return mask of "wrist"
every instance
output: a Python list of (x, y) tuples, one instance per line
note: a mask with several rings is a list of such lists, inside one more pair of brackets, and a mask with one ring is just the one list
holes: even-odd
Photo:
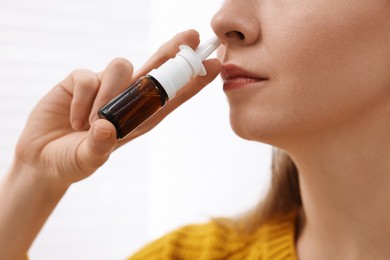
[(66, 191), (69, 186), (52, 178), (48, 175), (38, 171), (32, 166), (21, 161), (15, 160), (5, 177), (0, 183), (0, 259), (20, 259), (25, 256), (28, 249), (47, 219)]
[(52, 198), (55, 200), (59, 197), (60, 199), (69, 187), (71, 185), (63, 181), (59, 178), (55, 177), (55, 175), (45, 171), (41, 169), (37, 169), (29, 164), (21, 160), (15, 159), (12, 164), (10, 168), (6, 177), (8, 180), (23, 186), (28, 192), (34, 192), (34, 190), (38, 190), (42, 192), (46, 193), (47, 198)]

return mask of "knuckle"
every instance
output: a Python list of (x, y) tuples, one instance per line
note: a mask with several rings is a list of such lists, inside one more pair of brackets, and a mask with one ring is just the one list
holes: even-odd
[(175, 35), (172, 39), (161, 46), (156, 53), (156, 60), (160, 63), (162, 63), (169, 59), (174, 57), (176, 55), (179, 50), (179, 46), (183, 44), (187, 44), (195, 39), (196, 43), (199, 43), (199, 33), (195, 30), (192, 29), (187, 31), (181, 32)]
[(174, 38), (181, 42), (184, 41), (189, 38), (199, 38), (200, 36), (199, 34), (196, 30), (192, 29), (191, 29), (186, 31), (178, 33)]
[(171, 41), (166, 43), (161, 46), (160, 47), (154, 55), (154, 60), (159, 64), (161, 64), (170, 59), (174, 57), (179, 50), (179, 47), (178, 47), (180, 44)]
[(156, 59), (157, 63), (161, 64), (168, 60), (169, 59), (173, 57), (172, 53), (167, 51), (168, 50), (161, 49), (157, 52), (156, 57)]
[(74, 79), (76, 79), (84, 77), (90, 75), (94, 75), (95, 73), (87, 69), (77, 69), (73, 70), (70, 74), (70, 76)]
[(133, 71), (133, 66), (131, 63), (131, 62), (124, 58), (119, 57), (114, 59), (113, 59), (110, 64), (110, 68), (120, 74), (128, 74), (128, 73)]
[(86, 76), (88, 77), (84, 77), (80, 79), (80, 85), (82, 85), (84, 87), (92, 88), (94, 89), (98, 87), (100, 83), (100, 82), (96, 77)]
[(99, 87), (100, 83), (100, 81), (95, 73), (89, 72), (91, 73), (87, 73), (84, 71), (79, 71), (75, 74), (74, 75), (73, 80), (74, 84), (79, 86), (83, 88), (90, 88), (95, 89)]
[(80, 87), (84, 88), (85, 86), (89, 86), (95, 88), (100, 85), (100, 81), (97, 77), (97, 74), (89, 70), (85, 69), (75, 69), (62, 81), (55, 86), (59, 87), (72, 94), (76, 91), (78, 91)]

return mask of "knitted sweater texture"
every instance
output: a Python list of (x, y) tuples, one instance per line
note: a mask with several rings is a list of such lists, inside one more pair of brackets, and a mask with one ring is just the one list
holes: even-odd
[(276, 218), (263, 225), (256, 231), (251, 234), (245, 234), (239, 233), (216, 222), (212, 221), (206, 224), (186, 226), (164, 236), (148, 245), (129, 259), (134, 260), (153, 259), (184, 259), (211, 260), (227, 259), (231, 260), (246, 259), (273, 260), (297, 260), (295, 249), (294, 237), (295, 229), (295, 215), (289, 215), (282, 218)]

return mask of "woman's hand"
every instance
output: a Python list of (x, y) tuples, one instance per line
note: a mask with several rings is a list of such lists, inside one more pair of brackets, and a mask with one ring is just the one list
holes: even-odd
[(216, 77), (220, 69), (220, 63), (216, 60), (208, 60), (204, 64), (208, 72), (207, 76), (195, 78), (178, 93), (176, 97), (169, 102), (157, 113), (144, 124), (123, 140), (117, 141), (115, 129), (111, 123), (102, 119), (98, 119), (97, 112), (103, 105), (121, 92), (141, 76), (146, 74), (153, 69), (159, 66), (178, 52), (178, 46), (182, 44), (188, 45), (194, 48), (199, 44), (199, 37), (196, 31), (191, 30), (179, 34), (160, 48), (140, 70), (133, 74), (133, 67), (129, 62), (123, 59), (114, 59), (103, 72), (97, 73), (85, 70), (78, 70), (71, 73), (68, 77), (53, 88), (37, 105), (31, 113), (24, 131), (21, 136), (16, 151), (16, 163), (27, 164), (40, 174), (44, 174), (46, 178), (52, 178), (57, 182), (68, 184), (81, 180), (90, 175), (107, 160), (111, 152), (118, 147), (136, 137), (143, 134), (151, 129), (173, 110), (198, 92)]
[(170, 41), (161, 47), (139, 71), (133, 74), (133, 69), (130, 63), (122, 59), (117, 59), (111, 62), (103, 72), (95, 73), (85, 70), (77, 70), (72, 73), (64, 80), (57, 85), (41, 100), (33, 110), (17, 145), (15, 160), (10, 170), (0, 184), (0, 259), (23, 259), (28, 249), (45, 222), (71, 183), (81, 180), (90, 175), (107, 160), (113, 150), (134, 138), (150, 130), (174, 109), (194, 95), (215, 78), (221, 68), (218, 60), (208, 60), (204, 64), (208, 72), (208, 76), (195, 78), (158, 112), (131, 135), (120, 141), (116, 141), (116, 134), (114, 126), (106, 120), (98, 119), (97, 112), (99, 108), (121, 92), (142, 75), (146, 74), (154, 68), (158, 67), (168, 59), (174, 57), (180, 44), (187, 44), (194, 48), (199, 44), (198, 34), (194, 31), (187, 31), (177, 35)]

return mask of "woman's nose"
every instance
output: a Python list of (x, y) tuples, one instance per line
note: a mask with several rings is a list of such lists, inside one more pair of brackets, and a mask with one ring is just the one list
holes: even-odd
[(211, 24), (212, 27), (217, 36), (222, 40), (227, 47), (235, 45), (250, 45), (259, 40), (261, 32), (260, 27), (259, 18), (257, 15), (255, 1), (241, 0), (239, 1), (235, 0), (226, 0), (220, 10), (216, 13), (212, 19)]

